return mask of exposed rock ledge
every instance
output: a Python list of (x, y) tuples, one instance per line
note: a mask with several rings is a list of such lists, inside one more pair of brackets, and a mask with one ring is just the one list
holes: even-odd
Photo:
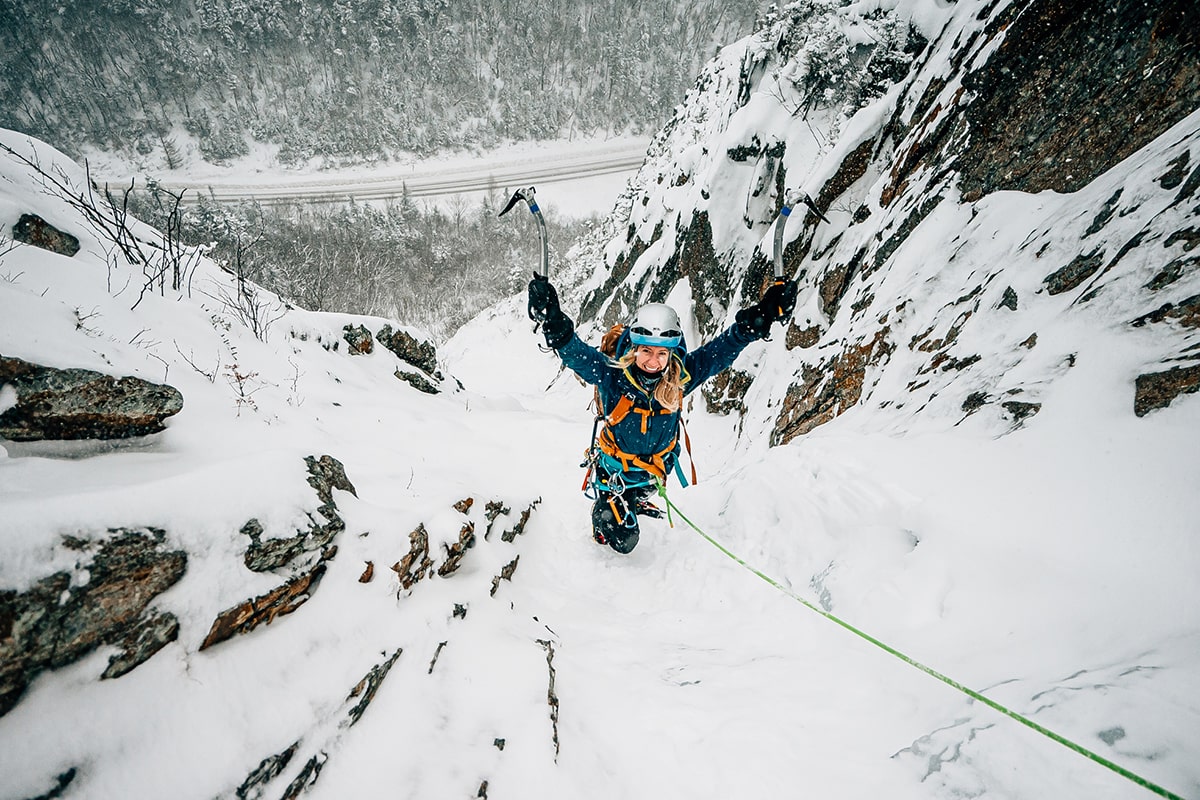
[(0, 412), (0, 437), (21, 442), (50, 440), (123, 439), (164, 431), (163, 420), (179, 412), (183, 406), (183, 396), (173, 386), (152, 383), (135, 377), (115, 377), (85, 369), (55, 369), (0, 354), (0, 387), (10, 387), (16, 394), (16, 403)]

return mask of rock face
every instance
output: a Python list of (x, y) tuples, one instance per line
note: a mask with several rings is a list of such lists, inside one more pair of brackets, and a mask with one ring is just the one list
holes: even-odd
[(348, 352), (354, 355), (370, 355), (374, 349), (374, 340), (365, 326), (360, 326), (345, 325), (343, 332), (343, 337), (348, 346)]
[(407, 383), (417, 390), (427, 394), (438, 394), (439, 390), (435, 385), (419, 373), (396, 370), (394, 374), (396, 378)]
[(1177, 367), (1161, 372), (1145, 374), (1138, 377), (1136, 383), (1134, 405), (1134, 412), (1138, 417), (1142, 417), (1155, 410), (1169, 406), (1173, 400), (1182, 394), (1200, 392), (1200, 365), (1187, 367)]
[[(1193, 113), (1200, 105), (1200, 5), (1182, 0), (1077, 5), (1064, 0), (1032, 0), (1022, 3), (943, 4), (944, 16), (916, 18), (902, 5), (868, 12), (851, 4), (782, 3), (762, 16), (757, 31), (706, 68), (695, 89), (652, 143), (630, 195), (606, 225), (616, 238), (591, 256), (597, 263), (577, 320), (584, 337), (623, 319), (639, 304), (673, 298), (705, 341), (731, 321), (735, 309), (758, 299), (771, 270), (773, 231), (787, 188), (803, 188), (829, 220), (794, 213), (781, 228), (783, 271), (801, 286), (793, 322), (727, 374), (703, 387), (710, 412), (737, 411), (736, 431), (771, 429), (771, 444), (781, 446), (860, 405), (873, 404), (907, 419), (917, 414), (992, 428), (999, 436), (1030, 424), (1048, 396), (1045, 387), (1074, 364), (1074, 352), (1046, 353), (1029, 324), (1031, 310), (1048, 319), (1078, 314), (1107, 332), (1115, 321), (1154, 329), (1161, 339), (1139, 338), (1170, 371), (1140, 377), (1134, 411), (1140, 416), (1189, 392), (1200, 310), (1196, 286), (1200, 176)], [(825, 27), (857, 30), (856, 45), (840, 51), (835, 39), (815, 35)], [(866, 63), (889, 63), (881, 85), (869, 85)], [(756, 101), (765, 92), (781, 105), (772, 111)], [(1041, 215), (1006, 213), (1024, 207)]]
[(1057, 0), (1044, 0), (1016, 5), (994, 22), (987, 35), (1006, 25), (1004, 40), (995, 54), (963, 83), (977, 97), (966, 113), (971, 132), (970, 143), (955, 163), (964, 173), (963, 192), (1008, 190), (1073, 192), (1081, 188), (1200, 106), (1200, 51), (1196, 31), (1200, 29), (1200, 6), (1190, 0), (1167, 0), (1155, 3), (1125, 0), (1094, 4)]
[(150, 434), (164, 430), (163, 420), (179, 412), (183, 406), (183, 397), (179, 391), (168, 385), (151, 383), (135, 377), (118, 378), (85, 369), (55, 369), (0, 355), (0, 386), (9, 385), (16, 393), (16, 404), (0, 414), (0, 436), (15, 441), (99, 439), (121, 439)]
[[(111, 529), (105, 538), (68, 540), (68, 546), (80, 552), (80, 570), (85, 570), (86, 580), (63, 571), (44, 577), (26, 592), (0, 591), (0, 716), (12, 709), (31, 680), (42, 671), (71, 664), (101, 645), (115, 645), (122, 650), (111, 658), (103, 677), (114, 678), (131, 671), (176, 637), (179, 624), (171, 614), (155, 612), (149, 608), (155, 597), (180, 580), (187, 568), (186, 553), (164, 549), (166, 534), (161, 529)], [(85, 555), (95, 550), (89, 561)]]
[(263, 538), (264, 529), (258, 519), (250, 519), (240, 531), (252, 539), (244, 558), (245, 567), (258, 573), (288, 568), (293, 576), (267, 593), (247, 600), (223, 611), (214, 621), (200, 649), (204, 649), (273, 621), (294, 611), (306, 602), (317, 588), (327, 568), (326, 563), (338, 553), (334, 540), (346, 527), (333, 498), (333, 488), (356, 494), (355, 488), (346, 476), (342, 463), (329, 455), (305, 457), (305, 462), (309, 472), (308, 483), (316, 492), (322, 504), (316, 509), (323, 522), (310, 513), (311, 526), (289, 537)]
[(412, 336), (401, 330), (393, 330), (390, 325), (384, 325), (377, 334), (378, 341), (386, 348), (407, 363), (440, 380), (441, 377), (437, 369), (437, 361), (436, 350), (431, 342), (425, 341), (418, 341)]
[(38, 216), (31, 214), (23, 214), (12, 229), (12, 238), (16, 241), (22, 242), (63, 255), (70, 257), (74, 256), (80, 249), (79, 241), (75, 236), (59, 230)]
[(310, 514), (310, 527), (306, 530), (297, 531), (294, 536), (262, 539), (264, 531), (258, 519), (249, 519), (240, 531), (252, 540), (244, 559), (246, 566), (254, 572), (263, 572), (281, 568), (303, 553), (319, 553), (332, 544), (335, 537), (346, 528), (333, 499), (332, 490), (338, 488), (356, 496), (356, 490), (347, 477), (340, 461), (328, 455), (319, 457), (309, 456), (305, 460), (309, 473), (308, 481), (322, 501), (316, 512), (325, 520), (320, 521)]
[(311, 570), (260, 596), (222, 612), (213, 623), (208, 634), (199, 649), (203, 650), (239, 634), (248, 632), (263, 624), (269, 624), (278, 617), (290, 614), (306, 602), (317, 587), (326, 569), (323, 561)]

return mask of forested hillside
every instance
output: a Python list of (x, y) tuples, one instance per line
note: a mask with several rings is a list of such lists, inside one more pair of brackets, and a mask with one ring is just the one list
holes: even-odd
[(274, 0), (117, 0), (113, 2), (4, 0), (0, 16), (0, 125), (50, 141), (72, 154), (88, 143), (106, 150), (161, 154), (169, 168), (179, 159), (184, 137), (191, 136), (205, 159), (216, 163), (247, 153), (251, 140), (276, 144), (283, 162), (297, 162), (316, 156), (343, 161), (369, 160), (394, 151), (428, 152), (443, 147), (487, 145), (503, 138), (528, 139), (602, 130), (649, 131), (663, 123), (717, 45), (750, 32), (756, 4), (725, 0), (591, 0), (579, 3), (531, 3), (514, 0)]

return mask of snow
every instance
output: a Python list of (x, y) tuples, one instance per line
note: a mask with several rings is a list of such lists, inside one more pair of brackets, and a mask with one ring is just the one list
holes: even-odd
[[(1118, 185), (1141, 192), (1176, 143), (1200, 131), (1194, 116), (1074, 197), (996, 193), (970, 208), (945, 201), (893, 256), (867, 317), (912, 297), (911, 317), (935, 316), (943, 333), (961, 311), (952, 302), (987, 277), (984, 310), (1012, 283), (1024, 301), (1006, 322), (964, 329), (961, 352), (981, 352), (1043, 409), (1018, 430), (986, 411), (964, 416), (955, 372), (903, 410), (891, 405), (923, 354), (901, 350), (855, 409), (783, 447), (768, 448), (771, 413), (796, 372), (777, 341), (748, 347), (735, 366), (758, 373), (745, 421), (708, 414), (697, 397), (687, 417), (701, 483), (668, 494), (705, 533), (788, 591), (778, 591), (680, 522), (644, 521), (640, 546), (626, 557), (592, 543), (579, 466), (591, 428), (590, 389), (565, 376), (524, 317), (524, 297), (505, 300), (463, 328), (439, 353), (443, 392), (426, 396), (392, 377), (400, 362), (382, 347), (366, 357), (328, 349), (348, 323), (378, 330), (384, 319), (283, 309), (260, 341), (228, 304), (230, 277), (203, 259), (192, 293), (140, 293), (142, 269), (122, 262), (19, 163), (0, 153), (0, 232), (30, 209), (82, 239), (74, 259), (0, 241), (0, 353), (62, 368), (78, 367), (172, 383), (186, 400), (164, 432), (129, 443), (0, 444), (0, 591), (23, 591), (58, 570), (88, 582), (87, 556), (63, 546), (63, 536), (103, 537), (107, 528), (155, 526), (189, 556), (186, 576), (154, 602), (180, 619), (180, 638), (121, 679), (99, 680), (113, 647), (39, 676), (0, 724), (0, 800), (42, 796), (64, 771), (77, 769), (66, 798), (231, 797), (261, 761), (298, 743), (296, 754), (263, 796), (279, 796), (311, 758), (323, 766), (305, 797), (474, 797), (486, 779), (490, 798), (642, 797), (1145, 798), (1147, 790), (977, 702), (797, 603), (791, 592), (911, 657), (1183, 797), (1200, 797), (1200, 492), (1200, 397), (1187, 395), (1139, 420), (1131, 410), (1132, 380), (1171, 351), (1172, 338), (1110, 322), (1134, 316), (1115, 290), (1070, 311), (1034, 292), (1046, 271), (1020, 270), (1030, 250), (1057, 264)], [(302, 458), (327, 453), (343, 462), (358, 494), (333, 493), (347, 527), (319, 587), (295, 613), (205, 650), (198, 649), (218, 613), (278, 586), (284, 577), (245, 569), (243, 523), (256, 517), (270, 536), (290, 536), (316, 507)], [(409, 551), (409, 533), (423, 523), (436, 561), (470, 522), (478, 539), (457, 573), (403, 590), (390, 567)], [(403, 650), (358, 724), (346, 724), (352, 688), (399, 650)], [(746, 182), (710, 198), (710, 214), (741, 226)], [(1150, 191), (1117, 224), (1134, 233), (1164, 212)], [(695, 198), (664, 193), (643, 211), (646, 229)], [(768, 130), (774, 117), (753, 103), (731, 131)], [(560, 749), (554, 752), (546, 642), (552, 644)], [(708, 158), (687, 141), (684, 167), (702, 179)], [(42, 163), (80, 174), (48, 146), (37, 144)], [(1140, 286), (1160, 265), (1146, 260), (1122, 279)], [(510, 543), (499, 536), (533, 505), (528, 527)], [(713, 119), (714, 153), (738, 143)], [(489, 534), (484, 505), (497, 499), (507, 507)], [(926, 21), (945, 13), (932, 1), (914, 6)], [(9, 131), (0, 140), (24, 153), (32, 144)], [(821, 169), (810, 149), (797, 174)], [(1019, 342), (1035, 330), (1039, 345), (1026, 355)], [(512, 581), (492, 581), (518, 555)], [(10, 388), (0, 387), (0, 411), (16, 401)], [(466, 496), (476, 501), (466, 515), (452, 507)]]
[[(167, 187), (203, 187), (221, 191), (261, 192), (264, 197), (275, 196), (279, 190), (290, 188), (299, 191), (340, 186), (344, 193), (378, 196), (380, 184), (398, 186), (406, 181), (411, 189), (422, 188), (415, 200), (425, 206), (451, 212), (456, 204), (478, 205), (489, 195), (486, 190), (458, 191), (451, 183), (468, 175), (479, 179), (494, 173), (502, 176), (561, 162), (563, 174), (537, 180), (538, 198), (548, 214), (580, 219), (607, 214), (636, 169), (589, 176), (585, 166), (597, 160), (644, 151), (648, 139), (629, 135), (613, 137), (583, 136), (568, 140), (510, 142), (488, 150), (444, 152), (424, 157), (411, 155), (369, 165), (336, 166), (316, 161), (298, 166), (281, 164), (272, 147), (257, 145), (247, 155), (218, 166), (201, 159), (195, 146), (184, 146), (185, 158), (174, 169), (152, 155), (140, 163), (131, 163), (106, 152), (86, 148), (83, 156), (98, 182), (124, 186), (150, 178)], [(498, 182), (496, 189), (508, 193), (523, 187)], [(195, 138), (180, 128), (174, 138), (186, 142)], [(571, 166), (576, 166), (575, 175), (568, 173)]]

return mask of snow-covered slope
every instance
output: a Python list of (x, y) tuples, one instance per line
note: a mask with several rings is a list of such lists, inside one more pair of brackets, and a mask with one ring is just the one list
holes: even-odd
[[(343, 329), (398, 323), (291, 309), (197, 255), (190, 284), (142, 292), (146, 277), (16, 159), (0, 154), (0, 232), (32, 212), (81, 239), (74, 258), (5, 242), (0, 254), (0, 355), (56, 368), (81, 368), (176, 386), (185, 403), (160, 434), (117, 443), (5, 443), (0, 454), (0, 662), (6, 671), (53, 618), (69, 638), (71, 616), (16, 614), (29, 597), (60, 591), (59, 608), (119, 606), (99, 562), (128, 531), (162, 531), (153, 552), (186, 553), (183, 575), (147, 601), (149, 612), (178, 620), (177, 634), (127, 674), (101, 679), (124, 642), (110, 635), (72, 660), (48, 657), (0, 720), (0, 797), (523, 797), (1140, 798), (1148, 789), (973, 700), (796, 602), (788, 592), (1180, 797), (1200, 797), (1200, 553), (1197, 542), (1200, 400), (1191, 393), (1137, 416), (1137, 377), (1190, 364), (1195, 335), (1186, 300), (1199, 292), (1192, 250), (1200, 119), (1188, 115), (1071, 192), (994, 189), (965, 201), (954, 175), (888, 169), (919, 148), (919, 99), (956, 95), (961, 65), (984, 62), (1003, 42), (985, 37), (1002, 4), (800, 4), (757, 36), (726, 49), (655, 144), (637, 184), (607, 226), (620, 236), (578, 248), (566, 274), (592, 273), (570, 300), (588, 334), (646, 298), (668, 298), (689, 316), (689, 341), (703, 341), (760, 288), (781, 188), (806, 188), (833, 222), (816, 228), (793, 216), (786, 262), (806, 292), (793, 329), (744, 353), (745, 391), (695, 400), (688, 418), (701, 484), (669, 493), (689, 519), (778, 586), (763, 581), (681, 523), (646, 522), (638, 549), (624, 557), (591, 542), (578, 467), (590, 431), (589, 390), (560, 372), (512, 298), (469, 324), (441, 351), (432, 395), (395, 376), (413, 368), (386, 348), (350, 355)], [(830, 44), (882, 39), (887, 24), (929, 41), (913, 68), (847, 116), (838, 90), (801, 116), (806, 75)], [(330, 541), (269, 569), (248, 569), (254, 519), (263, 542), (287, 539), (333, 514), (345, 524)], [(206, 647), (228, 610), (251, 616), (284, 587), (294, 588), (286, 612)], [(1042, 279), (1090, 253), (1103, 254), (1087, 282), (1053, 295)], [(304, 458), (331, 456), (347, 478), (320, 498)], [(41, 144), (38, 162), (83, 184), (78, 169)], [(7, 132), (2, 142), (27, 155), (35, 145)], [(0, 388), (0, 411), (19, 399)]]

